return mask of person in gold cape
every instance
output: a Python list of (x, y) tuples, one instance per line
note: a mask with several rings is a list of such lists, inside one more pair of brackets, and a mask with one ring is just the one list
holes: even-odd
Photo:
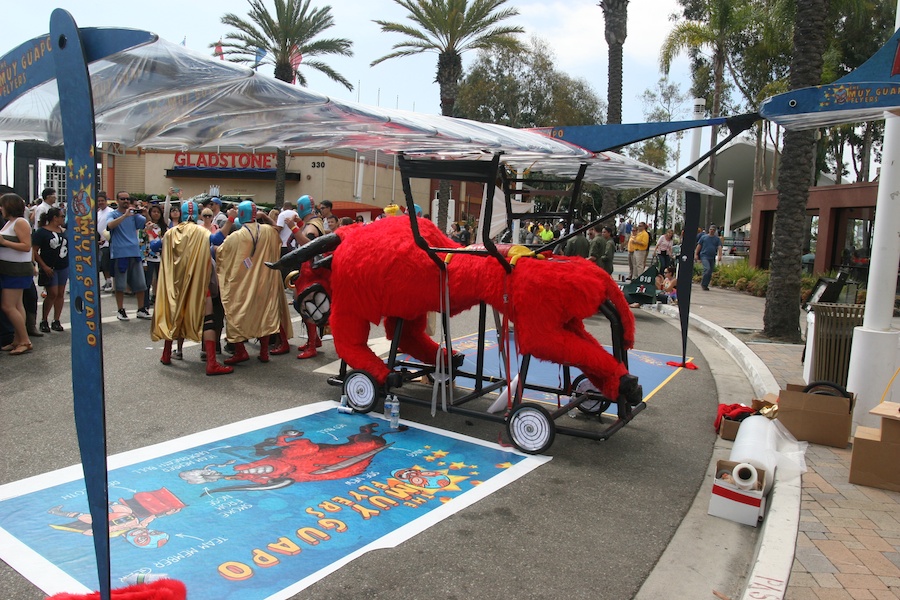
[[(210, 251), (211, 237), (210, 232), (196, 223), (199, 207), (196, 202), (186, 201), (181, 205), (182, 219), (178, 225), (167, 230), (161, 242), (162, 252), (155, 309), (152, 318), (151, 337), (152, 341), (165, 340), (164, 350), (160, 361), (165, 365), (171, 364), (172, 350), (172, 341), (186, 338), (203, 343), (206, 353), (206, 375), (227, 374), (233, 372), (233, 368), (219, 364), (216, 358), (215, 339), (215, 328), (210, 287), (213, 276), (213, 264)], [(212, 243), (221, 243), (225, 233), (218, 233)]]
[(277, 230), (271, 226), (257, 221), (257, 207), (251, 200), (239, 203), (237, 217), (242, 227), (228, 236), (216, 252), (216, 268), (220, 285), (220, 294), (226, 317), (226, 339), (234, 345), (235, 354), (224, 361), (227, 366), (250, 360), (244, 342), (250, 339), (259, 338), (260, 342), (259, 360), (267, 363), (269, 359), (269, 335), (278, 333), (283, 325), (286, 329), (285, 336), (289, 338), (293, 336), (286, 298), (279, 272), (266, 267), (265, 262), (276, 262), (280, 255), (281, 240)]

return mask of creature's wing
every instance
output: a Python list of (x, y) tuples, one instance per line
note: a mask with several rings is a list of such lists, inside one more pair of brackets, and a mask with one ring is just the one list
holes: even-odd
[(322, 466), (321, 468), (311, 472), (314, 475), (322, 475), (332, 473), (343, 469), (368, 459), (373, 456), (393, 445), (393, 442), (392, 442), (378, 448), (356, 455), (350, 457), (342, 461), (330, 465)]

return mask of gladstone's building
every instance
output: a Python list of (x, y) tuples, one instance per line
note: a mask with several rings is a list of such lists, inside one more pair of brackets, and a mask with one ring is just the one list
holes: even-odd
[[(259, 204), (274, 205), (274, 188), (276, 168), (276, 152), (249, 152), (245, 150), (220, 148), (215, 151), (180, 151), (113, 147), (102, 153), (101, 187), (109, 192), (124, 190), (134, 193), (164, 195), (170, 187), (182, 189), (185, 198), (214, 190), (219, 197), (251, 198)], [(315, 200), (352, 201), (383, 207), (390, 203), (405, 204), (399, 170), (395, 169), (393, 155), (373, 152), (358, 153), (339, 150), (322, 153), (288, 153), (286, 163), (285, 200), (293, 200), (305, 194), (312, 196)], [(414, 198), (427, 198), (430, 190), (430, 181), (411, 180)]]

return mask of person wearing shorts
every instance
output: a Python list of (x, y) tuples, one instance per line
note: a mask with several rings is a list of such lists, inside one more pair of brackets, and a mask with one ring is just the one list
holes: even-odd
[[(34, 251), (34, 257), (38, 266), (38, 284), (44, 286), (46, 295), (42, 309), (42, 320), (40, 324), (40, 332), (47, 333), (51, 331), (63, 332), (60, 320), (65, 298), (65, 289), (68, 278), (69, 259), (66, 233), (63, 227), (65, 216), (59, 208), (53, 206), (39, 218), (39, 227), (32, 233), (32, 244)], [(55, 314), (52, 324), (47, 324), (51, 308)]]
[(138, 308), (136, 317), (140, 319), (151, 319), (150, 313), (144, 307), (144, 295), (146, 291), (146, 283), (138, 235), (138, 231), (146, 226), (146, 218), (133, 204), (128, 192), (122, 191), (117, 193), (117, 209), (110, 215), (107, 225), (110, 235), (110, 258), (114, 278), (117, 309), (117, 318), (122, 321), (130, 320), (124, 308), (124, 294), (126, 287), (130, 287), (135, 296)]

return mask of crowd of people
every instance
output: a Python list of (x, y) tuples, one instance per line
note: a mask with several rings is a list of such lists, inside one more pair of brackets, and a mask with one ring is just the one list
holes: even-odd
[[(291, 319), (283, 291), (288, 273), (264, 268), (264, 262), (274, 262), (300, 245), (349, 225), (366, 223), (362, 216), (337, 218), (328, 199), (317, 203), (307, 194), (266, 213), (249, 200), (230, 206), (217, 197), (206, 198), (200, 203), (182, 199), (182, 191), (172, 187), (163, 201), (135, 201), (127, 191), (119, 191), (112, 202), (103, 190), (97, 193), (99, 289), (114, 295), (118, 320), (130, 321), (125, 296), (134, 296), (137, 319), (151, 320), (152, 338), (165, 341), (161, 363), (181, 358), (184, 338), (201, 343), (208, 375), (232, 372), (234, 365), (249, 359), (245, 342), (259, 340), (261, 360), (290, 351)], [(33, 351), (32, 338), (65, 331), (61, 321), (69, 273), (65, 207), (57, 201), (56, 189), (45, 188), (39, 204), (30, 209), (16, 193), (0, 196), (0, 322), (2, 350), (15, 357)], [(677, 302), (675, 252), (678, 241), (672, 228), (658, 237), (653, 248), (647, 223), (621, 218), (617, 225), (587, 227), (578, 218), (567, 228), (564, 222), (524, 222), (518, 242), (552, 249), (555, 254), (584, 257), (612, 275), (616, 252), (628, 252), (629, 280), (636, 280), (651, 265), (657, 266), (658, 301)], [(703, 264), (702, 289), (707, 290), (717, 260), (721, 260), (722, 242), (714, 225), (698, 235), (694, 258)], [(306, 344), (298, 348), (298, 359), (315, 357), (326, 333), (322, 326), (308, 322)], [(453, 222), (447, 235), (462, 246), (473, 240), (466, 221)], [(398, 205), (389, 205), (377, 219), (405, 213)], [(220, 364), (216, 357), (224, 351), (233, 354)]]
[[(231, 206), (214, 196), (201, 201), (183, 200), (181, 191), (171, 187), (164, 200), (136, 200), (126, 191), (119, 191), (112, 200), (104, 190), (97, 193), (97, 254), (100, 291), (113, 294), (118, 321), (131, 321), (127, 298), (135, 298), (135, 318), (151, 321), (151, 338), (165, 341), (161, 363), (169, 365), (172, 359), (181, 359), (184, 339), (201, 342), (208, 375), (231, 372), (234, 365), (248, 359), (245, 341), (260, 340), (260, 360), (290, 351), (291, 319), (285, 297), (283, 276), (264, 266), (298, 245), (358, 220), (335, 217), (330, 200), (316, 203), (308, 195), (284, 204), (283, 210), (265, 213), (250, 200)], [(58, 202), (55, 188), (42, 191), (40, 203), (30, 208), (17, 194), (4, 194), (0, 200), (0, 338), (2, 349), (14, 357), (34, 351), (32, 338), (66, 330), (61, 322), (68, 279), (68, 256), (65, 206)], [(317, 336), (311, 353), (302, 345), (297, 358), (311, 358), (322, 341)], [(224, 351), (233, 354), (219, 363), (216, 356)]]

